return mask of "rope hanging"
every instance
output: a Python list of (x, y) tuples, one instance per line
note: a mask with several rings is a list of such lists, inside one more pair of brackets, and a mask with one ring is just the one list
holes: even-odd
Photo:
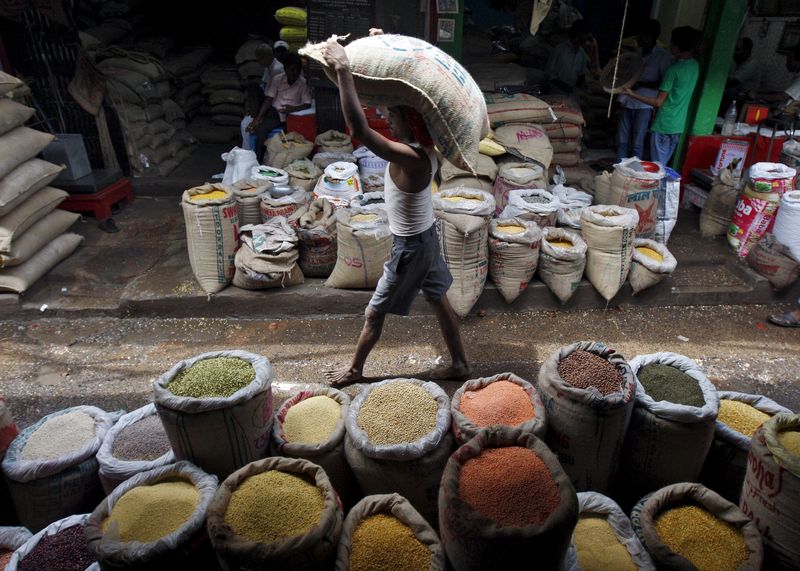
[(625, 3), (620, 34), (614, 68), (611, 93), (609, 99), (607, 114), (607, 118), (610, 118), (614, 96), (614, 91), (616, 87), (617, 74), (619, 61), (623, 39), (628, 8), (629, 4), (629, 0), (626, 0)]

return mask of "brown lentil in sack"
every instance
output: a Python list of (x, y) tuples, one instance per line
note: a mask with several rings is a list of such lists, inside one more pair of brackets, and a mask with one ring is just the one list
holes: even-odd
[(77, 406), (47, 415), (21, 432), (10, 445), (2, 462), (2, 467), (20, 522), (32, 531), (39, 531), (53, 521), (72, 514), (85, 512), (101, 498), (103, 493), (98, 476), (96, 454), (112, 422), (107, 413), (95, 407)]
[(512, 373), (502, 373), (491, 377), (469, 380), (454, 393), (451, 401), (452, 431), (458, 443), (462, 444), (477, 435), (479, 431), (491, 426), (507, 426), (543, 438), (546, 431), (546, 418), (544, 406), (536, 389), (533, 385)]
[(660, 489), (642, 500), (633, 510), (631, 520), (635, 532), (659, 569), (679, 571), (695, 571), (699, 569), (723, 569), (733, 571), (757, 571), (761, 569), (764, 553), (761, 537), (754, 523), (735, 505), (699, 483), (677, 483)]
[(14, 551), (26, 543), (32, 536), (30, 532), (27, 528), (23, 527), (0, 526), (0, 565), (2, 569), (6, 569), (6, 565), (10, 562)]
[[(238, 209), (228, 188), (218, 184), (207, 184), (189, 189), (183, 193), (181, 202), (186, 228), (189, 259), (195, 277), (204, 291), (210, 295), (219, 292), (229, 284), (234, 274), (234, 255), (239, 242), (238, 231), (239, 226)], [(203, 194), (213, 198), (199, 199)]]
[(303, 390), (293, 395), (282, 404), (276, 415), (271, 446), (272, 455), (305, 459), (322, 467), (330, 479), (333, 486), (346, 508), (352, 507), (361, 497), (353, 474), (347, 462), (344, 449), (345, 431), (345, 420), (350, 404), (350, 398), (343, 392), (333, 388), (318, 388), (320, 389)]
[[(28, 539), (11, 553), (6, 566), (2, 555), (0, 555), (0, 563), (6, 571), (61, 571), (65, 569), (76, 569), (82, 571), (94, 571), (98, 569), (95, 557), (89, 552), (85, 536), (85, 524), (90, 514), (81, 514), (66, 517), (53, 522), (33, 536), (26, 530)], [(68, 562), (63, 560), (68, 558)]]
[(481, 431), (452, 454), (445, 469), (439, 493), (439, 530), (447, 556), (454, 569), (465, 571), (492, 569), (530, 569), (534, 561), (538, 569), (561, 569), (578, 515), (578, 503), (574, 488), (554, 455), (543, 442), (533, 435), (504, 427), (493, 427)]
[[(384, 210), (372, 211), (356, 207), (340, 208), (335, 211), (337, 244), (337, 258), (335, 266), (325, 283), (326, 287), (349, 289), (366, 289), (375, 287), (383, 273), (383, 264), (389, 260), (393, 241), (388, 222), (388, 216)], [(368, 218), (359, 221), (358, 215), (363, 215)]]
[[(615, 481), (618, 486), (617, 501), (624, 506), (629, 506), (647, 493), (674, 483), (697, 481), (708, 451), (714, 438), (715, 423), (719, 408), (719, 399), (716, 389), (696, 363), (685, 356), (668, 352), (636, 356), (630, 363), (636, 379), (636, 401), (622, 452), (619, 472)], [(674, 379), (675, 373), (668, 377), (659, 376), (665, 391), (669, 391), (669, 400), (651, 396), (640, 381), (643, 368), (651, 365), (665, 365), (690, 377), (681, 385)], [(674, 401), (683, 400), (687, 394), (692, 394), (696, 405), (680, 404)]]
[[(181, 460), (188, 460), (215, 475), (226, 476), (247, 463), (264, 456), (268, 449), (273, 419), (272, 366), (265, 357), (242, 351), (219, 351), (206, 353), (179, 362), (153, 383), (154, 403), (166, 430), (176, 457)], [(221, 374), (209, 371), (201, 375), (208, 367), (203, 363), (196, 377), (197, 397), (175, 395), (170, 388), (172, 382), (186, 377), (185, 373), (198, 363), (215, 358), (239, 359), (252, 365), (253, 381), (228, 396), (203, 396), (202, 391), (207, 393), (227, 387)]]
[(778, 414), (761, 426), (756, 432), (751, 441), (746, 473), (740, 501), (741, 510), (753, 521), (763, 537), (765, 552), (764, 569), (797, 569), (800, 565), (800, 520), (797, 516), (800, 511), (800, 414)]
[(506, 302), (510, 304), (526, 289), (536, 270), (538, 262), (541, 242), (541, 230), (535, 222), (522, 220), (517, 218), (508, 219), (494, 219), (490, 221), (489, 256), (489, 275), (499, 290)]
[[(336, 571), (389, 571), (395, 569), (404, 569), (420, 571), (446, 571), (446, 559), (439, 537), (431, 526), (407, 500), (398, 494), (374, 495), (364, 498), (350, 510), (344, 523), (337, 553)], [(384, 521), (375, 521), (376, 515)]]
[(430, 524), (437, 521), (437, 508), (436, 499), (442, 472), (453, 447), (453, 438), (450, 432), (450, 402), (443, 390), (435, 383), (409, 379), (393, 379), (366, 386), (354, 400), (347, 413), (345, 451), (347, 460), (363, 493), (367, 495), (397, 492), (408, 500)]
[(791, 414), (791, 411), (765, 396), (729, 391), (719, 391), (720, 407), (715, 427), (715, 435), (702, 469), (700, 480), (706, 486), (738, 505), (747, 468), (748, 455), (752, 438), (760, 424), (777, 414)]
[(218, 480), (191, 463), (182, 461), (137, 474), (120, 485), (100, 503), (88, 518), (85, 530), (89, 548), (100, 564), (101, 569), (117, 570), (168, 571), (180, 568), (207, 570), (215, 569), (213, 553), (204, 525), (207, 513), (217, 488)]
[(586, 244), (578, 233), (562, 228), (547, 227), (543, 229), (543, 237), (541, 245), (538, 269), (539, 277), (556, 297), (564, 304), (570, 299), (578, 287), (582, 279), (586, 262)]
[(23, 127), (18, 127), (0, 136), (0, 179), (5, 177), (24, 162), (35, 157), (54, 139), (54, 135)]
[(260, 569), (301, 571), (331, 568), (342, 529), (343, 512), (335, 492), (323, 468), (307, 460), (273, 457), (250, 463), (232, 474), (221, 484), (208, 511), (207, 529), (221, 566), (226, 569)]
[(632, 261), (638, 216), (636, 210), (617, 206), (596, 205), (584, 208), (581, 215), (581, 234), (587, 246), (587, 253), (585, 273), (587, 278), (604, 299), (610, 301), (626, 282)]
[(321, 198), (302, 206), (288, 217), (289, 225), (295, 226), (299, 240), (299, 249), (300, 253), (299, 264), (304, 275), (308, 277), (327, 278), (333, 270), (337, 261), (337, 222), (333, 205), (327, 199)]
[(619, 461), (625, 435), (634, 405), (635, 378), (630, 366), (621, 354), (599, 342), (579, 342), (562, 348), (547, 358), (540, 370), (537, 388), (547, 413), (547, 443), (557, 456), (576, 489), (580, 491), (592, 490), (603, 493), (609, 489)]

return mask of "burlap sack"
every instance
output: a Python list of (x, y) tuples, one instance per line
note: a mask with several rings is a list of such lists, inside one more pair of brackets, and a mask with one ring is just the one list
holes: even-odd
[(454, 214), (436, 210), (436, 223), (441, 245), (442, 255), (453, 278), (453, 282), (446, 295), (455, 313), (461, 317), (465, 317), (476, 303), (482, 292), (488, 275), (489, 258), (488, 243), (488, 219), (482, 216), (473, 216), (465, 214)]
[(51, 134), (23, 127), (18, 127), (0, 136), (0, 179), (4, 178), (20, 165), (39, 154), (55, 137)]
[[(714, 438), (703, 466), (699, 481), (738, 506), (747, 468), (747, 461), (752, 439), (717, 419)], [(745, 403), (771, 416), (778, 414), (791, 414), (791, 411), (765, 396), (729, 391), (718, 391), (720, 401), (729, 400)]]
[(582, 136), (583, 130), (579, 125), (563, 122), (557, 122), (555, 123), (540, 123), (539, 125), (548, 135), (550, 137), (551, 141), (559, 139), (568, 139), (577, 140), (579, 145)]
[(495, 209), (495, 205), (493, 197), (489, 194), (475, 189), (461, 189), (457, 190), (443, 190), (433, 195), (433, 207), (435, 211), (445, 212), (451, 214), (462, 214), (490, 218)]
[[(576, 489), (580, 491), (596, 491), (607, 493), (616, 472), (625, 436), (634, 406), (635, 378), (630, 366), (621, 354), (599, 342), (580, 342), (563, 347), (548, 358), (541, 367), (537, 387), (547, 412), (548, 427), (546, 440), (549, 446), (558, 457)], [(576, 350), (584, 350), (604, 358), (615, 367), (620, 374), (622, 381), (620, 390), (604, 396), (596, 388), (584, 389), (574, 387), (562, 379), (558, 371), (558, 364)]]
[[(512, 303), (526, 289), (536, 270), (538, 262), (542, 235), (541, 230), (535, 222), (514, 218), (507, 219), (494, 219), (490, 220), (489, 237), (489, 276), (495, 284), (507, 303)], [(522, 227), (526, 229), (521, 233), (510, 233), (504, 227)]]
[(764, 569), (797, 569), (800, 565), (800, 519), (796, 518), (800, 510), (800, 459), (781, 444), (777, 437), (780, 432), (786, 430), (798, 431), (800, 427), (800, 414), (778, 414), (761, 426), (752, 439), (749, 453), (745, 478), (740, 501), (741, 510), (753, 521), (763, 537), (765, 552)]
[(272, 183), (265, 181), (258, 181), (248, 178), (234, 182), (230, 187), (234, 195), (238, 211), (239, 227), (247, 225), (257, 225), (262, 223), (261, 202), (263, 195), (272, 188)]
[(289, 224), (296, 227), (299, 240), (299, 249), (300, 253), (299, 264), (304, 275), (308, 277), (328, 278), (336, 265), (338, 244), (337, 239), (337, 222), (333, 205), (325, 199), (319, 199), (302, 206), (288, 218)]
[[(268, 449), (273, 418), (272, 365), (265, 357), (242, 351), (219, 351), (201, 354), (179, 362), (153, 383), (154, 402), (177, 459), (191, 461), (210, 473), (225, 477), (244, 465), (264, 456)], [(169, 389), (169, 384), (179, 372), (201, 360), (216, 357), (228, 357), (239, 358), (251, 363), (255, 371), (255, 378), (250, 384), (228, 397), (191, 398), (174, 395)]]
[(484, 95), (488, 115), (492, 128), (496, 128), (505, 124), (514, 122), (543, 124), (555, 121), (555, 115), (551, 112), (549, 104), (538, 98), (524, 93), (511, 94), (495, 93), (488, 93)]
[(79, 214), (57, 209), (48, 214), (32, 225), (22, 234), (14, 237), (8, 252), (0, 252), (0, 268), (17, 266), (27, 261), (48, 244), (63, 233), (80, 218)]
[[(670, 549), (659, 536), (655, 524), (659, 515), (670, 508), (688, 504), (697, 504), (721, 520), (734, 527), (743, 537), (748, 554), (748, 560), (735, 571), (757, 571), (761, 569), (764, 553), (761, 537), (755, 523), (748, 518), (739, 508), (712, 491), (697, 483), (678, 483), (664, 487), (651, 495), (632, 514), (633, 527), (643, 545), (647, 549), (658, 569), (674, 571), (694, 571), (698, 568), (685, 558)], [(710, 544), (709, 548), (712, 554), (715, 547)]]
[[(492, 158), (483, 154), (479, 154), (477, 161), (476, 171), (476, 175), (493, 183), (498, 173), (498, 166)], [(442, 159), (440, 166), (440, 178), (443, 183), (457, 177), (472, 177), (469, 171), (462, 169), (445, 159)]]
[(61, 165), (56, 165), (40, 159), (34, 158), (21, 164), (0, 181), (0, 217), (5, 216), (34, 193), (51, 183), (65, 167)]
[[(96, 507), (87, 520), (85, 532), (90, 552), (97, 558), (101, 569), (119, 569), (167, 571), (185, 566), (189, 568), (206, 568), (213, 555), (204, 527), (207, 511), (217, 489), (218, 478), (208, 474), (189, 462), (178, 462), (137, 474), (121, 484)], [(135, 487), (151, 485), (164, 481), (177, 480), (192, 483), (200, 496), (193, 512), (185, 522), (173, 532), (154, 541), (145, 543), (136, 541), (124, 542), (120, 541), (117, 527), (114, 523), (103, 532), (102, 525), (122, 496)]]
[(560, 200), (551, 193), (542, 189), (515, 189), (508, 192), (508, 203), (504, 210), (500, 213), (500, 217), (505, 218), (515, 217), (524, 220), (532, 221), (541, 228), (551, 227), (555, 226), (556, 217), (561, 205)]
[[(77, 515), (71, 515), (51, 523), (39, 532), (32, 536), (28, 530), (24, 528), (11, 528), (23, 530), (28, 538), (14, 548), (15, 550), (3, 571), (17, 571), (24, 560), (31, 553), (36, 550), (39, 544), (44, 538), (49, 537), (67, 529), (77, 526), (84, 526), (89, 517), (88, 513)], [(99, 569), (96, 562), (85, 569), (85, 571), (95, 571)]]
[[(72, 514), (87, 512), (103, 495), (97, 472), (98, 464), (95, 455), (112, 423), (110, 416), (99, 408), (87, 406), (76, 406), (47, 415), (21, 432), (10, 445), (2, 462), (2, 467), (20, 522), (33, 532), (37, 532), (54, 521)], [(56, 458), (41, 460), (27, 460), (22, 458), (22, 451), (32, 434), (51, 418), (76, 411), (85, 413), (95, 420), (95, 435), (80, 448)]]
[(31, 118), (35, 112), (34, 109), (18, 103), (10, 99), (4, 98), (0, 98), (0, 136), (7, 132), (24, 124), (27, 120)]
[(304, 284), (304, 276), (299, 266), (296, 262), (297, 252), (290, 253), (284, 253), (278, 256), (274, 256), (276, 262), (269, 265), (279, 266), (279, 271), (264, 273), (256, 271), (251, 268), (251, 262), (247, 261), (247, 255), (252, 255), (251, 251), (244, 255), (241, 253), (250, 249), (243, 246), (237, 252), (235, 260), (236, 271), (232, 280), (232, 285), (239, 288), (249, 290), (259, 290), (289, 287)]
[(494, 139), (505, 148), (507, 152), (523, 160), (533, 161), (545, 170), (549, 168), (553, 158), (553, 148), (546, 133), (539, 126), (527, 123), (510, 123), (495, 129)]
[(0, 71), (0, 95), (4, 95), (9, 92), (23, 85), (23, 82), (17, 78), (5, 72)]
[(586, 124), (581, 109), (580, 102), (576, 96), (558, 95), (543, 95), (542, 100), (550, 106), (550, 109), (555, 117), (554, 122), (562, 122), (582, 126)]
[(543, 170), (541, 166), (528, 162), (518, 162), (510, 161), (499, 164), (498, 174), (495, 180), (493, 191), (496, 203), (496, 214), (499, 215), (508, 204), (509, 194), (512, 190), (523, 189), (531, 189), (538, 188), (543, 189), (547, 186)]
[(457, 176), (442, 183), (439, 188), (440, 191), (449, 190), (477, 190), (493, 194), (494, 184), (486, 178), (478, 177), (473, 177)]
[(285, 168), (289, 176), (289, 182), (291, 186), (309, 192), (313, 190), (317, 182), (317, 179), (322, 175), (322, 171), (310, 160), (306, 158), (293, 161)]
[[(587, 246), (581, 237), (575, 232), (562, 228), (550, 228), (543, 229), (538, 269), (540, 279), (560, 301), (564, 304), (571, 298), (579, 285), (585, 269)], [(555, 246), (551, 242), (569, 242), (573, 245), (566, 248)]]
[[(336, 214), (337, 262), (325, 284), (328, 287), (348, 289), (359, 289), (374, 288), (383, 273), (383, 264), (389, 260), (392, 246), (392, 237), (388, 224), (388, 217), (384, 211), (373, 212), (357, 207), (347, 209), (337, 209)], [(355, 221), (351, 217), (359, 214), (372, 214), (371, 220)]]
[(71, 233), (65, 233), (51, 241), (25, 262), (17, 266), (9, 268), (0, 272), (0, 292), (22, 293), (66, 258), (84, 241), (83, 236)]
[(336, 152), (318, 152), (312, 156), (312, 161), (315, 166), (322, 171), (335, 162), (350, 162), (356, 164), (357, 160), (356, 156), (352, 153)]
[[(483, 431), (463, 445), (451, 456), (444, 471), (439, 496), (439, 531), (449, 560), (456, 569), (467, 571), (490, 569), (530, 569), (534, 558), (536, 567), (543, 569), (561, 569), (578, 515), (578, 504), (575, 490), (554, 454), (534, 435), (503, 427), (495, 427)], [(480, 455), (483, 450), (507, 446), (520, 446), (530, 449), (544, 462), (559, 489), (560, 503), (540, 526), (533, 524), (523, 527), (502, 527), (477, 510), (459, 497), (460, 468), (470, 459)]]
[[(480, 140), (488, 133), (489, 123), (484, 100), (479, 88), (460, 63), (437, 48), (417, 38), (397, 35), (385, 34), (361, 38), (348, 44), (346, 50), (360, 100), (366, 105), (411, 106), (421, 113), (437, 146), (445, 158), (471, 172), (477, 168)], [(307, 46), (300, 50), (301, 55), (308, 56), (324, 65), (322, 50), (326, 43)], [(326, 68), (326, 72), (332, 80), (336, 80), (335, 72)]]
[(642, 162), (636, 158), (629, 158), (618, 163), (610, 177), (609, 184), (597, 184), (594, 202), (599, 205), (612, 205), (635, 209), (639, 217), (636, 229), (637, 236), (644, 238), (652, 238), (655, 232), (658, 192), (661, 182), (665, 175), (663, 167), (654, 163), (658, 168), (658, 172), (649, 172), (642, 167)]
[(577, 230), (580, 230), (581, 224), (580, 220), (583, 209), (588, 206), (591, 206), (593, 199), (592, 195), (562, 184), (557, 184), (549, 188), (549, 192), (559, 199), (559, 208), (556, 215), (557, 225)]
[[(342, 528), (343, 517), (342, 509), (330, 480), (321, 467), (307, 460), (291, 458), (271, 457), (248, 464), (235, 472), (222, 482), (208, 509), (207, 527), (209, 536), (221, 565), (227, 569), (268, 569), (278, 571), (308, 571), (330, 568), (333, 563)], [(324, 501), (319, 523), (303, 534), (271, 542), (254, 542), (236, 534), (225, 521), (225, 516), (232, 494), (250, 476), (263, 473), (273, 470), (296, 475), (314, 483), (321, 492)]]
[[(238, 233), (239, 222), (237, 206), (229, 189), (219, 184), (207, 184), (189, 189), (183, 193), (181, 202), (186, 228), (189, 259), (193, 272), (202, 289), (210, 295), (219, 292), (229, 284), (234, 274), (234, 255), (239, 242)], [(205, 194), (214, 190), (226, 192), (226, 198), (191, 202), (190, 197), (201, 194)]]
[(714, 437), (715, 423), (719, 407), (719, 399), (716, 389), (694, 361), (676, 353), (662, 352), (636, 357), (630, 362), (634, 375), (643, 367), (652, 364), (662, 364), (676, 367), (697, 381), (702, 391), (705, 403), (701, 408), (664, 401), (654, 401), (637, 379), (636, 384), (636, 403), (625, 440), (618, 475), (616, 479), (618, 501), (625, 507), (631, 505), (646, 494), (667, 485), (679, 482), (693, 482), (697, 480)]
[(608, 301), (614, 297), (626, 281), (632, 260), (635, 231), (639, 219), (636, 210), (617, 206), (596, 205), (585, 208), (581, 216), (581, 234), (587, 245), (587, 253), (586, 276), (598, 292)]
[[(284, 401), (277, 413), (273, 428), (271, 447), (272, 455), (305, 459), (322, 467), (330, 480), (346, 509), (351, 508), (361, 497), (355, 478), (346, 460), (344, 447), (345, 433), (345, 421), (350, 404), (350, 399), (345, 393), (333, 388), (319, 388), (299, 391)], [(339, 402), (341, 410), (341, 417), (327, 440), (319, 444), (309, 444), (287, 441), (283, 424), (291, 407), (307, 399), (316, 396), (325, 396)]]
[[(347, 412), (345, 450), (347, 461), (356, 477), (361, 490), (365, 495), (398, 493), (408, 500), (430, 524), (437, 521), (437, 505), (436, 498), (444, 467), (453, 449), (453, 437), (450, 431), (451, 418), (449, 398), (436, 383), (419, 381), (415, 379), (392, 379), (365, 386), (355, 399)], [(374, 444), (358, 423), (359, 411), (373, 389), (393, 382), (410, 382), (426, 389), (437, 402), (436, 426), (426, 435), (414, 442), (399, 444)]]
[(452, 431), (458, 444), (463, 444), (473, 438), (486, 427), (477, 425), (461, 412), (461, 403), (467, 392), (480, 390), (495, 382), (504, 381), (520, 386), (530, 398), (534, 413), (532, 418), (510, 428), (535, 435), (540, 439), (544, 438), (547, 426), (545, 409), (541, 399), (534, 385), (512, 373), (501, 373), (490, 377), (474, 379), (466, 382), (454, 393), (451, 401)]
[(307, 202), (308, 194), (302, 188), (298, 188), (291, 194), (277, 198), (273, 198), (269, 192), (262, 193), (260, 206), (261, 220), (264, 222), (276, 217), (281, 216), (288, 219), (294, 212)]
[[(629, 279), (634, 295), (661, 282), (677, 268), (677, 261), (664, 244), (652, 240), (636, 238), (634, 242), (634, 251), (629, 275)], [(639, 252), (638, 247), (645, 247), (657, 252), (664, 258), (660, 262)]]
[[(578, 160), (576, 160), (574, 164), (576, 164), (580, 158), (580, 148), (581, 150), (580, 138), (555, 138), (551, 135), (549, 135), (551, 144), (554, 152), (553, 164), (564, 164), (564, 160), (569, 157), (570, 159), (577, 155)], [(569, 164), (568, 166), (573, 166), (573, 164)]]
[(294, 132), (287, 133), (285, 134), (281, 132), (267, 140), (266, 145), (268, 156), (267, 164), (274, 168), (284, 169), (295, 160), (309, 157), (313, 151), (314, 143), (307, 141), (301, 134)]
[(352, 153), (354, 149), (352, 143), (350, 136), (344, 133), (334, 130), (328, 130), (318, 135), (315, 139), (315, 143), (319, 152), (329, 152)]
[[(410, 528), (415, 538), (426, 546), (430, 552), (431, 560), (427, 571), (445, 571), (446, 567), (445, 553), (438, 536), (432, 527), (406, 499), (397, 493), (381, 495), (372, 495), (365, 498), (352, 508), (345, 519), (337, 552), (336, 571), (347, 571), (351, 569), (350, 559), (353, 546), (353, 537), (361, 521), (371, 516), (382, 514), (393, 516)], [(402, 560), (398, 562), (399, 566), (403, 564)]]
[(773, 233), (767, 233), (747, 255), (747, 265), (757, 273), (769, 280), (775, 290), (780, 290), (790, 286), (795, 283), (800, 275), (800, 261), (796, 260), (787, 246), (778, 242)]

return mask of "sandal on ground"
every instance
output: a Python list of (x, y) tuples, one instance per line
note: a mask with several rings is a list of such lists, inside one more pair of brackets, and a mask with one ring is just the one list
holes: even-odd
[(775, 315), (770, 315), (768, 318), (769, 321), (774, 324), (783, 327), (800, 327), (800, 321), (794, 314), (790, 311), (783, 314)]

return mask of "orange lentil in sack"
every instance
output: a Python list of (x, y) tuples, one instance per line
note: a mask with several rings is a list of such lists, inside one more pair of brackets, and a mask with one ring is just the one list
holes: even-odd
[(460, 402), (460, 410), (469, 420), (478, 426), (503, 425), (515, 426), (531, 419), (536, 415), (529, 395), (518, 385), (508, 381), (496, 381), (478, 390), (472, 391), (465, 391)]

